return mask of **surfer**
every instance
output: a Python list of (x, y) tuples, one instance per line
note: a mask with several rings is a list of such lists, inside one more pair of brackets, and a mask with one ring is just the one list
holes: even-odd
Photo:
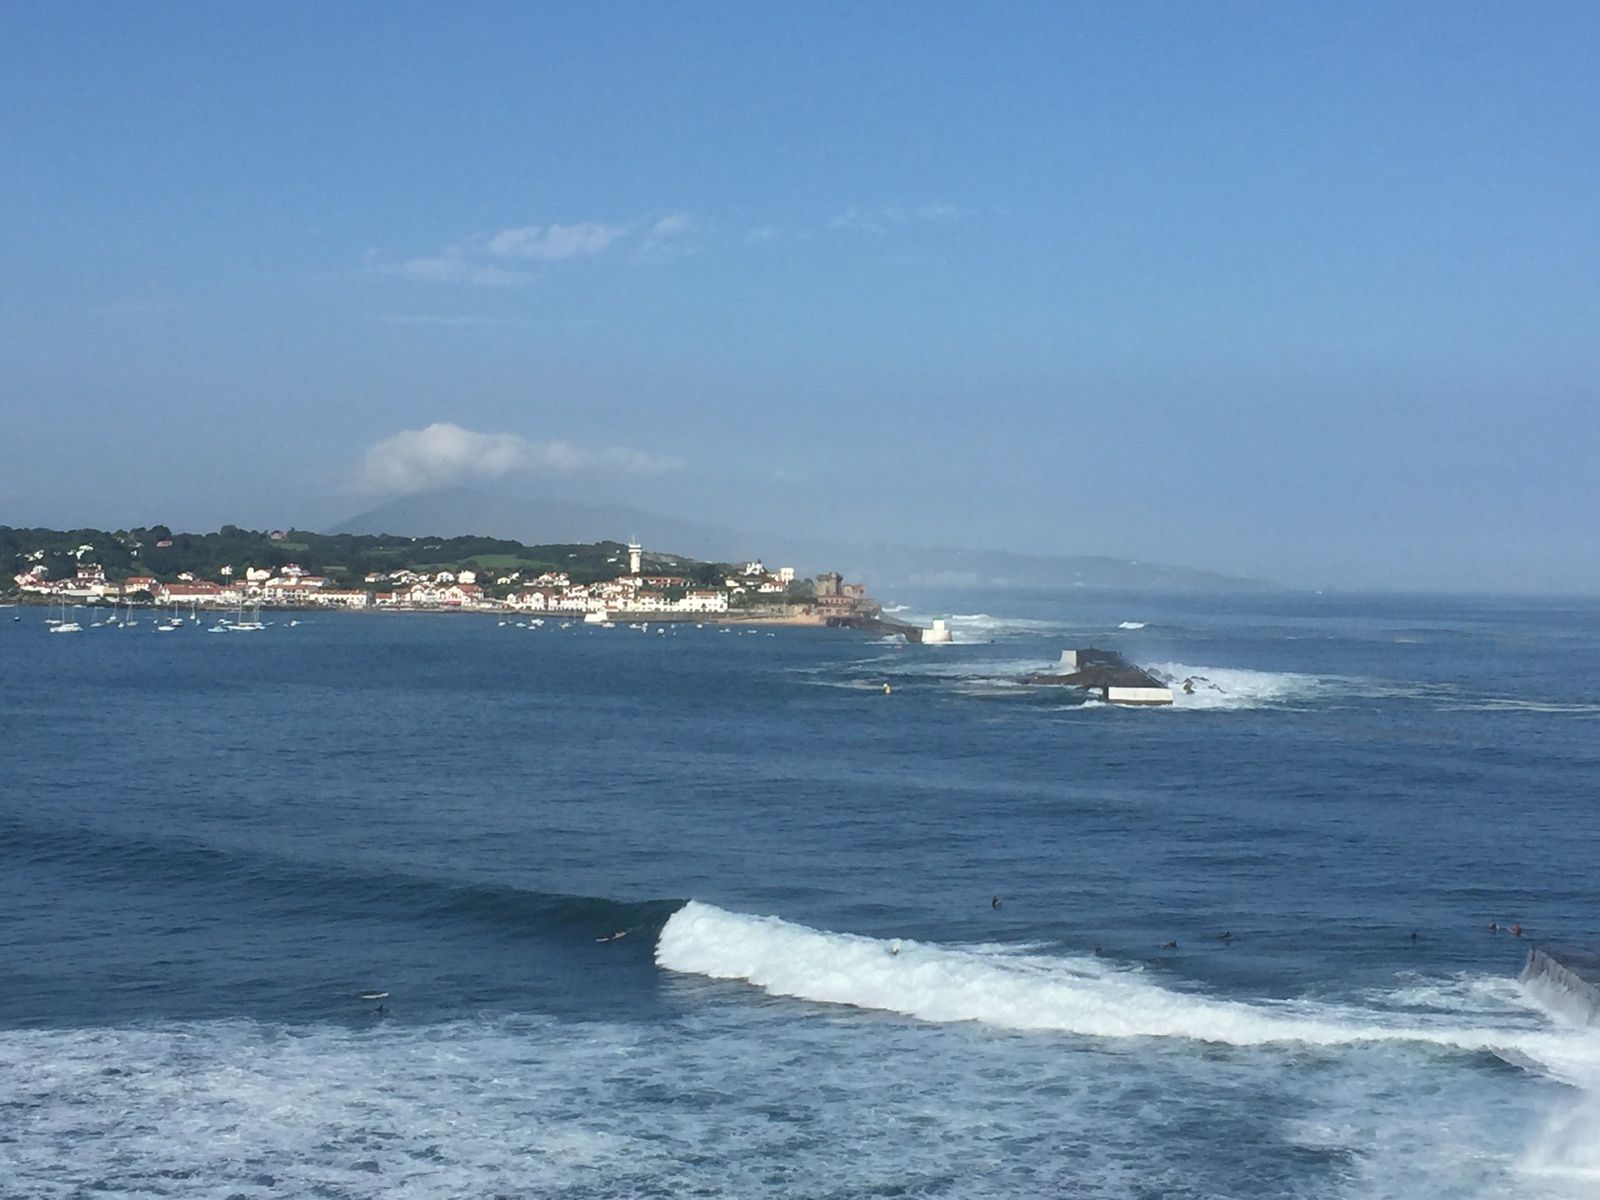
[(1002, 907), (1002, 898), (998, 895), (994, 895), (991, 899), (991, 908), (997, 910)]
[(1521, 938), (1522, 936), (1522, 927), (1519, 922), (1511, 927), (1511, 932), (1514, 937)]
[(892, 956), (898, 956), (901, 950), (901, 944), (897, 939), (891, 943), (889, 948)]
[(613, 942), (626, 936), (627, 930), (615, 931), (609, 934), (596, 938), (596, 942), (603, 943)]
[(1220, 940), (1230, 943), (1234, 936), (1230, 931), (1226, 931), (1219, 935)]
[(1488, 924), (1487, 928), (1489, 932), (1494, 933), (1499, 932), (1499, 924), (1495, 921), (1491, 920)]
[(1174, 950), (1178, 948), (1178, 944), (1177, 940), (1172, 940), (1162, 944), (1161, 949), (1166, 950)]

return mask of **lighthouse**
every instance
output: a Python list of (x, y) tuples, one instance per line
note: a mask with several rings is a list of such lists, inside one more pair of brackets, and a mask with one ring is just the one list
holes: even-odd
[(631, 542), (628, 546), (630, 574), (637, 576), (641, 573), (642, 545), (636, 542)]

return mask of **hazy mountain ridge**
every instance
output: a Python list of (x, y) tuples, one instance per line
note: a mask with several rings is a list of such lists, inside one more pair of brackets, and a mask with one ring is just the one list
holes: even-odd
[(875, 586), (984, 586), (998, 588), (1088, 588), (1138, 591), (1223, 592), (1274, 590), (1274, 583), (1195, 568), (1098, 556), (1049, 556), (950, 548), (816, 541), (741, 530), (647, 513), (624, 505), (601, 505), (494, 495), (457, 487), (408, 495), (385, 502), (333, 525), (327, 532), (441, 536), (469, 533), (537, 544), (637, 539), (649, 548), (712, 561), (735, 561), (757, 556), (797, 568), (804, 575), (834, 569)]

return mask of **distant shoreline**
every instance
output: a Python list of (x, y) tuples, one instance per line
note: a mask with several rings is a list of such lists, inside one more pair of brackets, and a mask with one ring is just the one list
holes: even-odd
[[(361, 616), (403, 615), (467, 615), (508, 619), (556, 621), (584, 624), (585, 613), (577, 611), (479, 608), (459, 607), (300, 605), (246, 603), (244, 610), (296, 614), (345, 614)], [(823, 614), (741, 613), (737, 612), (677, 613), (621, 610), (605, 614), (611, 623), (705, 624), (828, 628), (828, 618)], [(87, 599), (66, 602), (66, 608), (87, 608), (109, 611), (125, 609), (154, 613), (176, 612), (188, 616), (184, 606)], [(62, 600), (23, 594), (3, 602), (27, 607), (54, 608), (62, 606)], [(189, 610), (197, 615), (224, 617), (240, 612), (240, 604), (226, 605), (198, 605)]]

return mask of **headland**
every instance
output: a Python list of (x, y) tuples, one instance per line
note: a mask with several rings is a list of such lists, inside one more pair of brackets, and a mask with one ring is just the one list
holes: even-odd
[(760, 558), (717, 564), (618, 541), (541, 546), (481, 537), (438, 538), (316, 533), (297, 530), (252, 531), (229, 525), (211, 534), (178, 533), (164, 526), (113, 531), (0, 528), (0, 593), (27, 603), (150, 606), (198, 611), (246, 608), (327, 609), (374, 612), (477, 612), (609, 621), (643, 621), (846, 627), (913, 633), (920, 631), (886, 620), (863, 584), (846, 581), (835, 571), (803, 579), (790, 567), (769, 568)]

